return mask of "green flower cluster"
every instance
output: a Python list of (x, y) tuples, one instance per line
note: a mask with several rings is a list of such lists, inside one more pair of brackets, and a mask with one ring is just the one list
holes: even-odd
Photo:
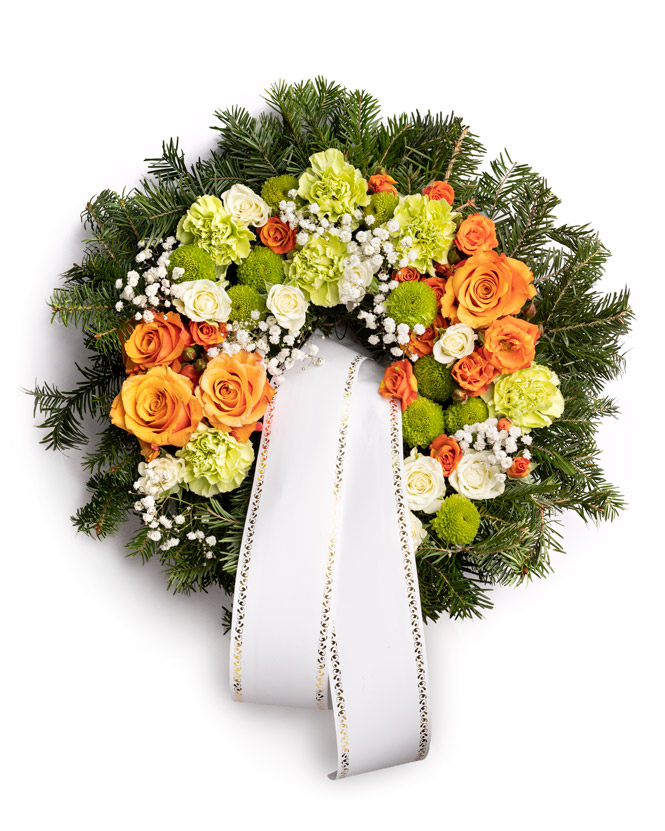
[(413, 372), (418, 383), (418, 391), (424, 396), (437, 402), (444, 403), (449, 399), (455, 386), (451, 369), (435, 359), (433, 355), (427, 355), (419, 358), (413, 365)]
[(252, 248), (247, 258), (237, 267), (237, 278), (239, 283), (251, 286), (261, 292), (265, 292), (270, 285), (282, 283), (284, 276), (284, 262), (281, 256), (263, 245), (257, 245)]
[(432, 521), (432, 529), (443, 542), (453, 545), (467, 545), (473, 541), (478, 531), (480, 523), (480, 515), (475, 505), (467, 498), (459, 494), (454, 494), (447, 497), (443, 502), (441, 507)]
[(370, 203), (364, 209), (365, 216), (372, 215), (375, 219), (375, 225), (380, 225), (393, 217), (396, 208), (399, 202), (399, 197), (395, 194), (384, 191), (372, 195)]
[(490, 414), (506, 416), (517, 426), (523, 429), (535, 428), (548, 426), (563, 413), (565, 404), (559, 386), (559, 378), (554, 372), (545, 366), (534, 363), (529, 367), (510, 374), (502, 375), (495, 381), (489, 406)]
[(176, 452), (177, 457), (183, 459), (185, 464), (181, 479), (190, 490), (206, 498), (238, 488), (247, 475), (254, 460), (254, 450), (251, 442), (240, 442), (224, 431), (206, 427), (201, 423), (185, 446)]
[(183, 244), (194, 244), (209, 253), (216, 266), (225, 268), (231, 263), (240, 263), (250, 253), (250, 244), (256, 236), (243, 224), (236, 221), (224, 207), (222, 201), (214, 196), (204, 195), (197, 199), (178, 223), (176, 237)]
[(290, 175), (287, 174), (270, 178), (263, 185), (261, 191), (261, 196), (268, 205), (275, 210), (279, 210), (279, 204), (281, 201), (290, 200), (289, 191), (298, 189), (299, 183), (297, 179)]
[(409, 263), (420, 272), (434, 274), (433, 262), (446, 263), (448, 252), (456, 235), (456, 226), (452, 209), (445, 199), (431, 200), (426, 196), (415, 194), (402, 198), (395, 210), (393, 218), (400, 224), (400, 236), (411, 236), (411, 245), (401, 253), (408, 255), (409, 251), (416, 251), (416, 258)]
[(466, 401), (448, 406), (444, 413), (446, 430), (442, 431), (451, 437), (456, 432), (466, 425), (484, 422), (488, 418), (489, 414), (488, 406), (482, 398), (478, 397), (472, 397)]
[(441, 406), (423, 396), (419, 396), (414, 402), (410, 404), (402, 414), (403, 439), (409, 447), (428, 447), (436, 437), (445, 432), (444, 412)]
[(334, 223), (345, 213), (352, 214), (356, 208), (363, 207), (369, 204), (370, 198), (367, 192), (367, 183), (360, 171), (347, 163), (341, 151), (332, 148), (313, 155), (309, 159), (311, 166), (301, 176), (299, 180), (298, 195), (311, 204), (316, 203), (319, 207), (320, 213), (328, 217)]
[[(190, 281), (205, 279), (213, 281), (217, 280), (215, 265), (210, 255), (200, 247), (192, 244), (178, 246), (169, 255), (168, 275), (170, 279), (175, 282)], [(172, 274), (174, 268), (184, 269), (184, 273), (177, 281)]]
[(232, 304), (229, 316), (229, 321), (233, 322), (238, 321), (247, 321), (251, 320), (251, 312), (258, 311), (262, 316), (265, 312), (266, 307), (265, 300), (255, 287), (248, 285), (239, 284), (230, 287), (227, 292)]
[(438, 301), (432, 288), (424, 282), (408, 281), (399, 284), (389, 295), (386, 301), (386, 310), (389, 317), (393, 318), (398, 325), (404, 323), (411, 329), (417, 324), (421, 324), (426, 327), (430, 326), (435, 319), (438, 309)]
[(316, 305), (327, 307), (335, 306), (340, 302), (338, 282), (343, 275), (343, 263), (347, 255), (346, 245), (336, 236), (326, 234), (319, 236), (312, 236), (287, 265), (288, 276), (303, 292), (308, 300)]

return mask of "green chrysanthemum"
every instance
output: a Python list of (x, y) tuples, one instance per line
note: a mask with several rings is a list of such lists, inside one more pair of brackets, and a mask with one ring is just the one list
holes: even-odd
[(415, 194), (400, 199), (393, 218), (399, 223), (401, 237), (407, 236), (411, 238), (411, 244), (399, 250), (406, 256), (411, 251), (416, 251), (416, 258), (409, 263), (420, 272), (435, 275), (433, 262), (446, 262), (448, 253), (456, 234), (455, 214), (446, 200), (431, 200), (426, 196)]
[(529, 367), (512, 373), (499, 376), (491, 389), (490, 410), (491, 415), (502, 415), (507, 417), (518, 427), (526, 429), (548, 426), (563, 413), (565, 404), (559, 388), (559, 378), (554, 372), (545, 366), (534, 363)]
[(338, 282), (343, 275), (343, 262), (347, 255), (346, 245), (336, 236), (326, 234), (318, 237), (312, 236), (300, 251), (298, 251), (288, 265), (288, 276), (303, 292), (313, 304), (330, 308), (340, 303)]
[(413, 371), (418, 383), (418, 391), (426, 397), (440, 403), (446, 402), (450, 397), (455, 386), (450, 368), (436, 360), (433, 355), (426, 355), (418, 359), (413, 365)]
[(251, 320), (251, 312), (258, 311), (262, 316), (265, 311), (265, 300), (261, 295), (257, 289), (249, 285), (236, 285), (229, 288), (227, 292), (231, 302), (231, 311), (229, 317), (229, 321), (247, 321)]
[(255, 239), (255, 235), (243, 224), (236, 221), (224, 207), (222, 201), (214, 196), (204, 195), (197, 199), (178, 223), (176, 237), (183, 244), (195, 244), (210, 254), (216, 266), (224, 268), (231, 263), (239, 263), (249, 255), (251, 242)]
[(254, 452), (251, 442), (239, 442), (227, 432), (207, 427), (201, 423), (186, 445), (176, 452), (176, 456), (184, 460), (183, 482), (190, 490), (206, 498), (238, 488), (249, 472), (254, 459)]
[[(178, 246), (169, 255), (168, 273), (171, 280), (177, 282), (205, 279), (213, 281), (217, 280), (215, 265), (210, 255), (200, 247), (192, 244)], [(185, 271), (180, 278), (174, 278), (173, 273), (174, 268), (180, 268)]]
[(237, 267), (237, 278), (239, 283), (251, 286), (261, 292), (266, 292), (271, 285), (283, 282), (284, 276), (284, 259), (266, 246), (258, 245), (252, 248), (247, 258)]
[(380, 225), (393, 217), (396, 208), (399, 202), (399, 197), (395, 194), (385, 191), (376, 193), (371, 196), (371, 201), (364, 211), (366, 216), (370, 214), (374, 216), (375, 220), (375, 225)]
[(354, 209), (368, 205), (371, 199), (367, 191), (367, 182), (363, 177), (361, 172), (346, 162), (342, 153), (336, 149), (330, 149), (313, 155), (309, 159), (311, 166), (301, 176), (299, 180), (298, 195), (310, 203), (316, 203), (320, 209), (320, 214), (324, 215), (334, 222), (344, 213), (353, 214)]
[(430, 326), (435, 319), (438, 309), (438, 302), (435, 293), (431, 287), (424, 282), (408, 281), (400, 284), (390, 293), (386, 301), (386, 313), (398, 324), (407, 324), (411, 330), (415, 325), (420, 324), (426, 327)]
[(436, 437), (445, 432), (444, 414), (443, 409), (440, 405), (420, 395), (415, 401), (406, 408), (402, 415), (403, 438), (409, 447), (428, 447)]
[(261, 191), (261, 196), (273, 209), (279, 210), (279, 202), (292, 199), (288, 194), (290, 190), (297, 190), (299, 185), (298, 179), (290, 175), (286, 174), (280, 176), (269, 178), (263, 185)]
[(489, 415), (488, 406), (482, 398), (478, 397), (473, 397), (464, 402), (452, 405), (446, 408), (444, 414), (445, 418), (446, 434), (452, 436), (456, 432), (466, 425), (474, 424), (485, 421)]
[(454, 494), (447, 497), (443, 502), (441, 507), (432, 521), (432, 529), (442, 542), (453, 545), (467, 545), (473, 541), (478, 531), (480, 523), (480, 515), (475, 505), (467, 498), (459, 494)]

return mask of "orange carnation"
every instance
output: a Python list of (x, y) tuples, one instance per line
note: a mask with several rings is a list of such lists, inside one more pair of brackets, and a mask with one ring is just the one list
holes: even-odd
[(454, 323), (462, 322), (476, 329), (483, 329), (497, 318), (518, 313), (526, 301), (534, 297), (536, 292), (533, 282), (533, 274), (524, 263), (493, 251), (487, 251), (471, 256), (458, 267), (446, 283), (446, 291), (441, 304), (441, 313)]
[(530, 460), (529, 460), (521, 456), (519, 456), (514, 458), (512, 465), (506, 472), (509, 477), (514, 479), (523, 478), (528, 475), (531, 465)]
[(535, 343), (541, 334), (538, 326), (513, 316), (509, 316), (495, 321), (487, 329), (485, 333), (484, 349), (490, 361), (500, 373), (505, 374), (512, 373), (520, 369), (530, 366), (535, 357)]
[(442, 467), (444, 477), (448, 477), (456, 468), (463, 455), (458, 442), (453, 438), (442, 434), (435, 439), (430, 446), (430, 456), (438, 460)]
[(414, 266), (405, 266), (394, 273), (394, 279), (398, 282), (420, 281), (421, 276), (420, 272)]
[(452, 370), (452, 376), (461, 388), (467, 392), (469, 396), (476, 397), (486, 392), (490, 384), (499, 373), (489, 361), (484, 349), (479, 349), (456, 362)]
[(113, 424), (137, 437), (145, 450), (147, 444), (152, 448), (167, 445), (183, 447), (197, 427), (202, 417), (202, 407), (194, 395), (192, 382), (165, 365), (151, 368), (146, 374), (134, 374), (127, 378), (112, 405), (110, 415)]
[(278, 217), (271, 217), (267, 221), (259, 230), (259, 236), (262, 243), (274, 252), (278, 254), (284, 254), (294, 249), (296, 244), (296, 230), (282, 220)]
[(427, 196), (432, 200), (439, 200), (443, 199), (452, 205), (454, 200), (454, 190), (452, 186), (446, 182), (439, 180), (435, 180), (432, 184), (423, 188), (423, 194)]
[(397, 189), (393, 186), (397, 183), (395, 179), (386, 174), (376, 174), (369, 177), (368, 184), (368, 189), (370, 193), (388, 192), (393, 194), (397, 194)]
[(204, 416), (212, 426), (230, 433), (239, 441), (246, 441), (264, 415), (269, 403), (275, 394), (267, 379), (266, 369), (259, 354), (240, 351), (234, 355), (222, 354), (210, 361), (200, 379), (196, 392), (197, 397), (201, 404)]
[(195, 343), (207, 349), (214, 347), (223, 341), (226, 336), (226, 324), (217, 325), (216, 323), (191, 321), (189, 326), (192, 338)]
[(456, 236), (456, 246), (467, 255), (473, 255), (482, 251), (487, 251), (496, 248), (498, 244), (493, 220), (481, 214), (477, 213), (468, 217), (461, 223)]
[(155, 314), (152, 323), (141, 322), (136, 325), (123, 345), (125, 368), (128, 373), (146, 370), (158, 366), (169, 366), (176, 372), (180, 369), (181, 363), (179, 359), (184, 349), (192, 344), (192, 339), (179, 315), (173, 311), (166, 314)]
[(418, 398), (417, 387), (417, 381), (413, 372), (411, 360), (406, 359), (394, 363), (385, 370), (383, 379), (379, 387), (379, 393), (384, 397), (388, 398), (392, 397), (400, 400), (402, 412)]

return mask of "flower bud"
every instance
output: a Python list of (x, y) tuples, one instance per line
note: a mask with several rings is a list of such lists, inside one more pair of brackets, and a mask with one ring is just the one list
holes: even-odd
[(208, 362), (206, 358), (201, 357), (194, 361), (193, 366), (195, 370), (199, 373), (203, 373), (205, 371)]
[(452, 398), (454, 403), (460, 403), (464, 401), (468, 398), (468, 394), (463, 390), (459, 388), (455, 388), (452, 393)]
[(526, 317), (530, 318), (534, 316), (536, 313), (536, 308), (535, 303), (531, 302), (527, 307), (524, 312)]
[(184, 348), (182, 354), (182, 358), (184, 362), (191, 362), (195, 360), (197, 355), (197, 352), (195, 348), (191, 346)]
[(456, 264), (460, 262), (462, 258), (462, 256), (456, 248), (452, 247), (448, 254), (448, 263), (452, 264)]

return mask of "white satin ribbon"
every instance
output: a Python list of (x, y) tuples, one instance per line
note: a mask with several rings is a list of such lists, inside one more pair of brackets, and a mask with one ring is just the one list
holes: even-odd
[(334, 709), (338, 749), (337, 778), (424, 758), (428, 749), (427, 673), (418, 586), (403, 482), (401, 420), (398, 404), (377, 395), (382, 369), (338, 341), (317, 339), (324, 366), (288, 371), (266, 416), (236, 578), (231, 639), (231, 687), (236, 700)]

